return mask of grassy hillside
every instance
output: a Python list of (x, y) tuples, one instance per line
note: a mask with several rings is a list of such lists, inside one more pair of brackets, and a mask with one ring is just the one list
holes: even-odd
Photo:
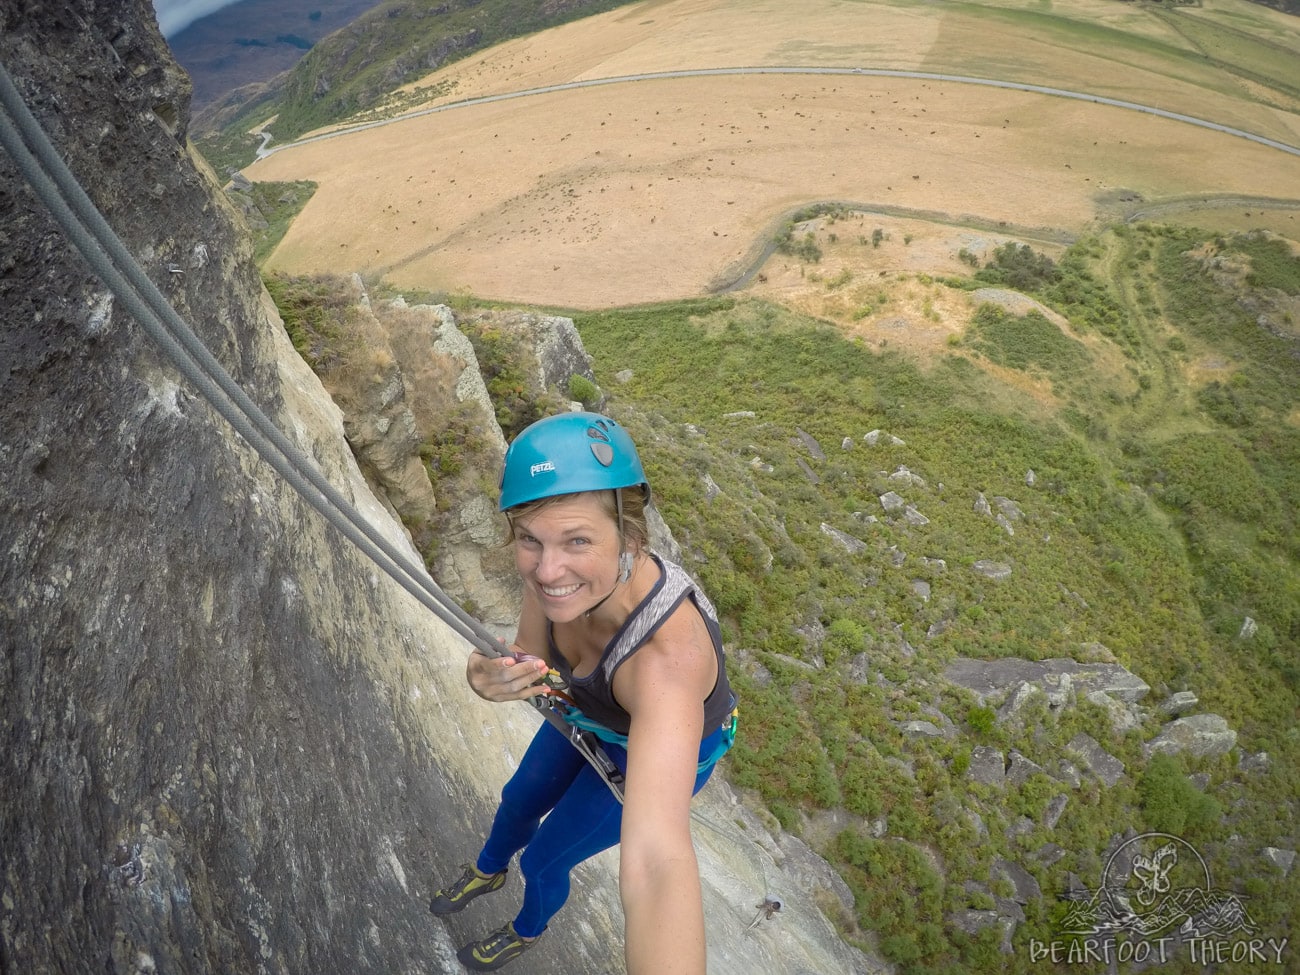
[[(1169, 831), (1195, 844), (1220, 886), (1246, 894), (1258, 930), (1281, 936), (1298, 906), (1294, 884), (1260, 855), (1265, 846), (1293, 850), (1300, 779), (1300, 405), (1300, 261), (1282, 238), (1146, 226), (1114, 228), (1073, 245), (1055, 262), (1021, 245), (1007, 245), (967, 277), (922, 282), (929, 290), (1023, 289), (1046, 309), (1018, 315), (985, 303), (936, 357), (873, 350), (835, 326), (753, 298), (725, 298), (575, 315), (611, 409), (637, 436), (661, 511), (720, 611), (742, 705), (743, 730), (727, 774), (834, 863), (858, 899), (842, 928), (909, 972), (1039, 972), (1027, 944), (1055, 937), (1068, 875), (1097, 885), (1104, 854), (1122, 832)], [(957, 656), (1118, 660), (1153, 687), (1138, 726), (1116, 729), (1106, 708), (1081, 699), (1064, 708), (1030, 707), (1021, 723), (999, 721), (994, 710), (940, 676)], [(1127, 770), (1115, 786), (1041, 773), (1000, 789), (970, 780), (977, 749), (1015, 750), (1045, 770), (1056, 770), (1077, 733), (1094, 736)], [(1199, 697), (1198, 712), (1222, 715), (1240, 738), (1225, 758), (1146, 757), (1143, 747), (1165, 723), (1155, 706), (1184, 689)], [(303, 355), (323, 369), (322, 349), (344, 341), (339, 308), (276, 277), (272, 287)], [(996, 925), (969, 936), (951, 918), (1004, 905), (1012, 890), (994, 866), (1003, 859), (1025, 866), (1044, 893), (1026, 905), (1008, 956)], [(488, 386), (517, 427), (531, 417), (514, 381)], [(514, 368), (480, 341), (486, 374)], [(902, 495), (914, 516), (887, 513), (882, 496)], [(901, 278), (879, 284), (882, 301), (916, 283)], [(942, 737), (917, 737), (907, 721), (949, 729)], [(975, 570), (988, 561), (1007, 567), (1010, 576), (993, 580)], [(1044, 810), (1065, 800), (1060, 820), (1048, 828)]]
[(395, 102), (389, 93), (441, 66), (509, 38), (522, 36), (565, 22), (625, 5), (627, 0), (418, 0), (382, 3), (345, 28), (321, 40), (291, 71), (283, 86), (269, 100), (259, 91), (259, 100), (231, 119), (221, 134), (200, 140), (199, 148), (219, 172), (251, 162), (258, 139), (248, 134), (248, 128), (274, 115), (273, 130), (279, 142), (290, 141), (311, 130), (342, 121), (383, 104), (389, 114), (398, 112), (409, 100), (421, 101), (441, 92), (421, 91)]
[[(985, 306), (970, 330), (935, 363), (870, 352), (830, 327), (762, 302), (718, 299), (576, 317), (614, 408), (642, 442), (658, 503), (726, 620), (744, 702), (744, 731), (731, 765), (734, 782), (757, 791), (787, 828), (799, 832), (838, 810), (850, 824), (824, 846), (856, 891), (859, 924), (905, 972), (1027, 970), (1026, 938), (1050, 939), (1050, 904), (1069, 870), (1085, 875), (1114, 831), (1157, 828), (1162, 814), (1143, 798), (1142, 745), (1160, 724), (1117, 735), (1101, 710), (1086, 703), (1013, 730), (936, 677), (955, 656), (1083, 657), (1085, 644), (1101, 643), (1154, 688), (1151, 703), (1187, 688), (1239, 731), (1242, 751), (1270, 753), (1271, 774), (1246, 776), (1232, 759), (1179, 763), (1180, 772), (1204, 772), (1225, 812), (1188, 832), (1219, 877), (1246, 884), (1255, 921), (1275, 928), (1297, 908), (1295, 886), (1258, 865), (1262, 846), (1292, 847), (1300, 745), (1294, 726), (1300, 695), (1300, 345), (1289, 311), (1300, 292), (1300, 264), (1282, 241), (1143, 226), (1117, 229), (1076, 244), (1057, 265), (1045, 264), (1032, 292), (1071, 322), (1064, 332), (1038, 314), (1017, 318)], [(964, 776), (974, 745), (1014, 748), (1046, 768), (1080, 729), (1102, 741), (1131, 771), (1117, 787), (1072, 789), (1043, 775), (999, 795)], [(1048, 896), (1030, 907), (1011, 960), (995, 953), (993, 934), (970, 940), (944, 921), (949, 912), (989, 906), (963, 883), (987, 880), (997, 856), (1026, 862)], [(1061, 793), (1071, 800), (1058, 826), (1007, 839), (1005, 828)], [(1059, 403), (1049, 410), (996, 379), (997, 368), (1032, 374), (1051, 384)], [(974, 508), (979, 495), (1012, 499), (1024, 513), (1011, 534)], [(941, 713), (960, 729), (952, 738), (917, 740), (899, 726)], [(886, 516), (878, 497), (894, 489), (929, 520), (921, 526)], [(1119, 377), (1089, 369), (1098, 337), (1128, 364)], [(1023, 269), (1009, 253), (1005, 262), (951, 288), (993, 284)], [(971, 571), (979, 559), (1011, 565), (1011, 578), (994, 582)], [(1049, 869), (1028, 855), (1050, 840), (1068, 855)], [(827, 525), (865, 543), (853, 554), (822, 528)], [(903, 442), (867, 446), (862, 437), (877, 428)], [(884, 817), (888, 835), (873, 837), (869, 823)], [(970, 813), (981, 816), (989, 836), (977, 837)], [(1259, 624), (1253, 637), (1240, 636), (1247, 616)], [(624, 368), (635, 377), (621, 386), (612, 375)]]

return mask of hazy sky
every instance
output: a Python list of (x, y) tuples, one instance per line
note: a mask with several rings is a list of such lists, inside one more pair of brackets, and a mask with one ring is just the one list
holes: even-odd
[(153, 0), (161, 31), (165, 37), (170, 38), (195, 21), (239, 0)]

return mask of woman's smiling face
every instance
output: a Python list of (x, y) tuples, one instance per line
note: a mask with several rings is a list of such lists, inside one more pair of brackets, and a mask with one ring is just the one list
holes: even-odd
[(596, 492), (564, 496), (528, 515), (515, 520), (512, 525), (516, 566), (525, 584), (533, 590), (548, 619), (555, 623), (573, 621), (608, 597), (618, 584), (620, 542), (617, 524)]

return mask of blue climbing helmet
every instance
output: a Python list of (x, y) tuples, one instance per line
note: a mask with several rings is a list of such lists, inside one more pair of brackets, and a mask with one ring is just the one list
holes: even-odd
[(604, 415), (590, 412), (571, 412), (543, 418), (524, 429), (507, 448), (500, 484), (499, 510), (504, 511), (527, 502), (559, 495), (639, 486), (649, 495), (649, 485), (631, 437), (616, 421)]

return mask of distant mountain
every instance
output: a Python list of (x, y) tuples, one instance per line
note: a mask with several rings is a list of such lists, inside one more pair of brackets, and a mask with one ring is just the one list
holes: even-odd
[(377, 0), (241, 0), (191, 24), (168, 41), (176, 59), (188, 72), (194, 84), (193, 108), (196, 114), (235, 89), (270, 79), (292, 68), (318, 40), (345, 26), (378, 4)]

